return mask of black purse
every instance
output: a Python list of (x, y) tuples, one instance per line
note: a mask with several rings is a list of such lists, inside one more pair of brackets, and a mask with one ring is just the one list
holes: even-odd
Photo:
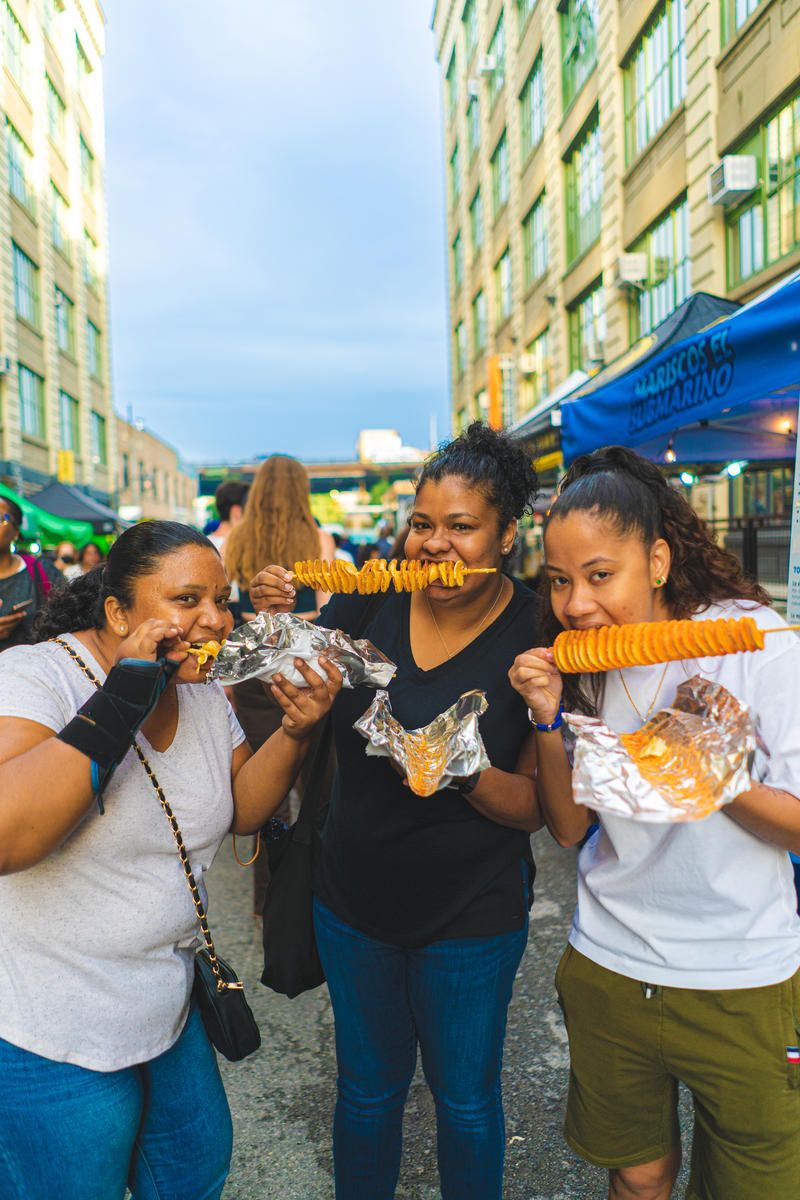
[[(313, 920), (313, 879), (321, 833), (328, 810), (328, 799), (335, 770), (332, 718), (329, 713), (323, 725), (314, 760), (309, 772), (297, 821), (282, 837), (268, 842), (266, 846), (270, 875), (263, 911), (264, 968), (261, 982), (273, 991), (291, 998), (320, 986), (326, 979), (317, 949)], [(359, 639), (385, 598), (379, 593), (366, 603), (351, 637)]]
[[(212, 1045), (229, 1061), (238, 1061), (257, 1050), (261, 1043), (260, 1032), (246, 998), (243, 985), (230, 965), (216, 955), (203, 902), (194, 877), (178, 823), (156, 776), (138, 743), (134, 740), (133, 747), (155, 791), (172, 830), (205, 945), (195, 956), (195, 977), (192, 993)], [(84, 673), (99, 689), (102, 684), (68, 643), (57, 637), (56, 642), (66, 650)]]

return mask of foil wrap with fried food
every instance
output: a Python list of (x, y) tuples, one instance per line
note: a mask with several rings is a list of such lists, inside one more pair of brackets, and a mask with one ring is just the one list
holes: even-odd
[(388, 756), (403, 772), (412, 791), (419, 796), (429, 796), (453, 783), (455, 779), (468, 777), (490, 766), (479, 727), (479, 717), (489, 707), (485, 694), (477, 690), (464, 693), (452, 706), (425, 727), (411, 730), (405, 729), (392, 714), (388, 692), (380, 690), (370, 706), (353, 727), (367, 739), (366, 753), (370, 756)]
[(366, 639), (355, 640), (339, 630), (331, 630), (286, 613), (271, 614), (265, 612), (257, 615), (254, 620), (236, 629), (228, 638), (216, 661), (211, 677), (226, 686), (254, 678), (269, 682), (277, 673), (299, 688), (307, 686), (294, 664), (295, 657), (301, 659), (325, 679), (325, 671), (319, 664), (319, 656), (324, 653), (330, 662), (342, 672), (343, 686), (351, 688), (359, 686), (386, 687), (396, 672), (396, 665)]
[(672, 706), (657, 712), (638, 732), (618, 735), (598, 718), (564, 713), (564, 718), (575, 737), (572, 784), (574, 800), (597, 812), (641, 821), (666, 823), (699, 820), (722, 808), (751, 786), (750, 773), (758, 739), (750, 713), (725, 687), (696, 675), (678, 687)]

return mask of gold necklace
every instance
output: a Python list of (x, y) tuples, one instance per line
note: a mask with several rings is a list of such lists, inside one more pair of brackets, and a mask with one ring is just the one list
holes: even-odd
[(423, 591), (435, 628), (449, 661), (458, 653), (472, 640), (477, 636), (495, 608), (504, 589), (504, 579), (501, 575), (500, 585), (491, 605), (479, 623), (474, 632), (470, 631), (470, 635), (456, 651), (450, 652), (435, 616), (427, 591)]
[(625, 693), (630, 703), (640, 720), (645, 724), (652, 714), (657, 700), (663, 686), (669, 665), (669, 663), (665, 663), (664, 668), (661, 675), (655, 692), (645, 715), (642, 715), (628, 688), (621, 667), (618, 671)]

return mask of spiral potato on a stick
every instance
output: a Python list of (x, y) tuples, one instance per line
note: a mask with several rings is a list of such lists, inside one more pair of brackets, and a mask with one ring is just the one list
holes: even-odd
[(561, 672), (574, 674), (603, 672), (608, 670), (764, 649), (765, 631), (751, 617), (736, 619), (655, 621), (634, 624), (602, 626), (584, 630), (563, 631), (556, 637), (553, 647), (555, 664)]
[(385, 592), (393, 585), (395, 592), (420, 590), (437, 581), (447, 587), (462, 586), (467, 575), (493, 573), (496, 568), (468, 568), (460, 561), (431, 562), (419, 560), (370, 560), (359, 569), (345, 561), (328, 561), (316, 559), (295, 562), (293, 574), (298, 582), (315, 590), (348, 594), (356, 592), (367, 595)]

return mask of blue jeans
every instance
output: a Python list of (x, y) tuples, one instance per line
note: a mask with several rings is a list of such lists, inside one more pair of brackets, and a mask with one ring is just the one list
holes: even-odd
[(218, 1200), (229, 1171), (232, 1143), (231, 1118), (216, 1059), (197, 1011), (192, 1009), (183, 1032), (171, 1050), (140, 1066), (109, 1072), (99, 1072), (43, 1058), (0, 1039), (0, 1197), (44, 1200), (121, 1200), (128, 1185), (135, 1200)]
[(318, 950), (325, 970), (335, 1018), (338, 1071), (338, 1092), (334, 1123), (334, 1157), (337, 1200), (392, 1200), (400, 1170), (403, 1109), (415, 1069), (417, 1045), (436, 1106), (438, 1158), (442, 1200), (501, 1200), (505, 1141), (500, 1079), (507, 1012), (515, 976), (527, 939), (527, 929), (491, 937), (444, 940), (416, 950), (405, 950), (377, 941), (351, 928), (315, 898), (314, 916)]

